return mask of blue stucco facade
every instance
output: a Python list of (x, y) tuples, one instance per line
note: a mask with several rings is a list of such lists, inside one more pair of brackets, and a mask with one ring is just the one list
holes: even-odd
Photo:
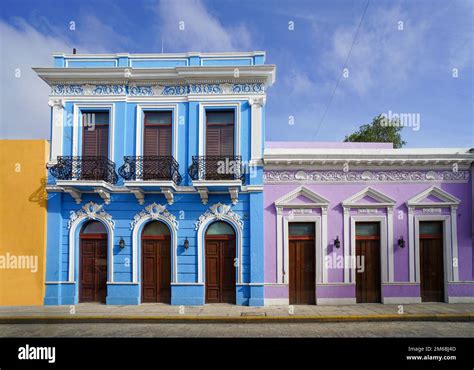
[[(216, 220), (227, 222), (234, 228), (236, 240), (236, 271), (235, 300), (238, 305), (261, 306), (264, 302), (263, 191), (263, 148), (266, 87), (273, 83), (275, 67), (264, 64), (264, 52), (208, 54), (193, 53), (170, 55), (54, 55), (54, 68), (36, 68), (38, 75), (51, 86), (51, 154), (49, 163), (47, 244), (45, 305), (66, 305), (79, 303), (80, 242), (79, 235), (82, 225), (91, 220), (97, 220), (106, 226), (108, 247), (106, 304), (124, 305), (141, 303), (141, 232), (148, 222), (155, 220), (165, 223), (171, 231), (171, 305), (205, 305), (205, 235), (207, 227)], [(143, 114), (149, 111), (167, 110), (172, 112), (172, 154), (179, 166), (180, 181), (149, 181), (119, 176), (119, 168), (124, 165), (124, 156), (142, 156), (143, 128)], [(193, 156), (205, 154), (204, 111), (233, 109), (235, 120), (235, 152), (241, 157), (243, 177), (217, 181), (190, 175), (188, 170), (193, 164)], [(117, 174), (116, 181), (85, 179), (73, 174), (83, 144), (82, 113), (102, 111), (109, 113), (108, 159), (112, 161)]]

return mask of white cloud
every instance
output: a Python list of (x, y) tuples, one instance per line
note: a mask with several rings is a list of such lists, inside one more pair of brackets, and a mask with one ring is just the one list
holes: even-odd
[[(251, 38), (249, 30), (242, 24), (235, 26), (224, 26), (219, 19), (212, 15), (201, 1), (197, 0), (181, 1), (176, 0), (172, 1), (162, 1), (154, 8), (156, 13), (160, 19), (160, 24), (158, 28), (160, 31), (160, 35), (164, 35), (164, 52), (177, 51), (225, 51), (244, 50), (248, 49), (251, 43)], [(157, 42), (161, 47), (161, 38)]]
[[(390, 9), (384, 8), (369, 9), (353, 49), (347, 66), (349, 70), (349, 78), (342, 78), (340, 86), (348, 86), (358, 94), (363, 95), (373, 88), (393, 88), (409, 80), (411, 74), (416, 68), (420, 59), (428, 26), (425, 21), (412, 19), (400, 9), (395, 7)], [(350, 27), (337, 28), (333, 36), (330, 48), (323, 59), (330, 74), (342, 73), (341, 69), (349, 51), (359, 19)], [(403, 22), (403, 30), (398, 30), (399, 22)]]

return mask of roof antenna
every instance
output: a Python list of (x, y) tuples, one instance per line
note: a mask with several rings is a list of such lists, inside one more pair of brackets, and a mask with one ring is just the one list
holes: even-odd
[(161, 42), (162, 40), (162, 45), (161, 52), (163, 55), (164, 51), (164, 38), (162, 35), (162, 39)]
[(76, 54), (77, 50), (76, 52), (76, 48), (73, 48), (73, 54)]

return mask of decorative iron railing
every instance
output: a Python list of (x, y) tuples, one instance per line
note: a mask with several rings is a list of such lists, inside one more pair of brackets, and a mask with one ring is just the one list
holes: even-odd
[(179, 165), (173, 156), (124, 156), (124, 163), (118, 170), (119, 174), (126, 180), (133, 180), (156, 181), (171, 180), (178, 184), (181, 182), (182, 178), (179, 172)]
[(104, 181), (113, 184), (117, 183), (118, 177), (115, 171), (115, 163), (104, 156), (59, 156), (56, 164), (49, 169), (52, 176), (59, 180), (87, 180)]
[(193, 156), (191, 165), (188, 169), (188, 173), (193, 180), (240, 180), (244, 183), (245, 175), (243, 169), (241, 156)]

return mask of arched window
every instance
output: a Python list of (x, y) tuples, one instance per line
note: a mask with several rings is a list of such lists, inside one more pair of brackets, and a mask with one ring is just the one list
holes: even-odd
[(235, 232), (232, 226), (225, 222), (219, 221), (213, 223), (209, 226), (207, 230), (206, 235), (233, 235), (236, 233)]
[(155, 222), (150, 222), (144, 227), (142, 235), (145, 236), (169, 236), (170, 234), (169, 228), (163, 223), (162, 222), (154, 221)]
[(82, 227), (81, 234), (106, 234), (107, 232), (105, 227), (101, 222), (97, 221), (89, 221)]

